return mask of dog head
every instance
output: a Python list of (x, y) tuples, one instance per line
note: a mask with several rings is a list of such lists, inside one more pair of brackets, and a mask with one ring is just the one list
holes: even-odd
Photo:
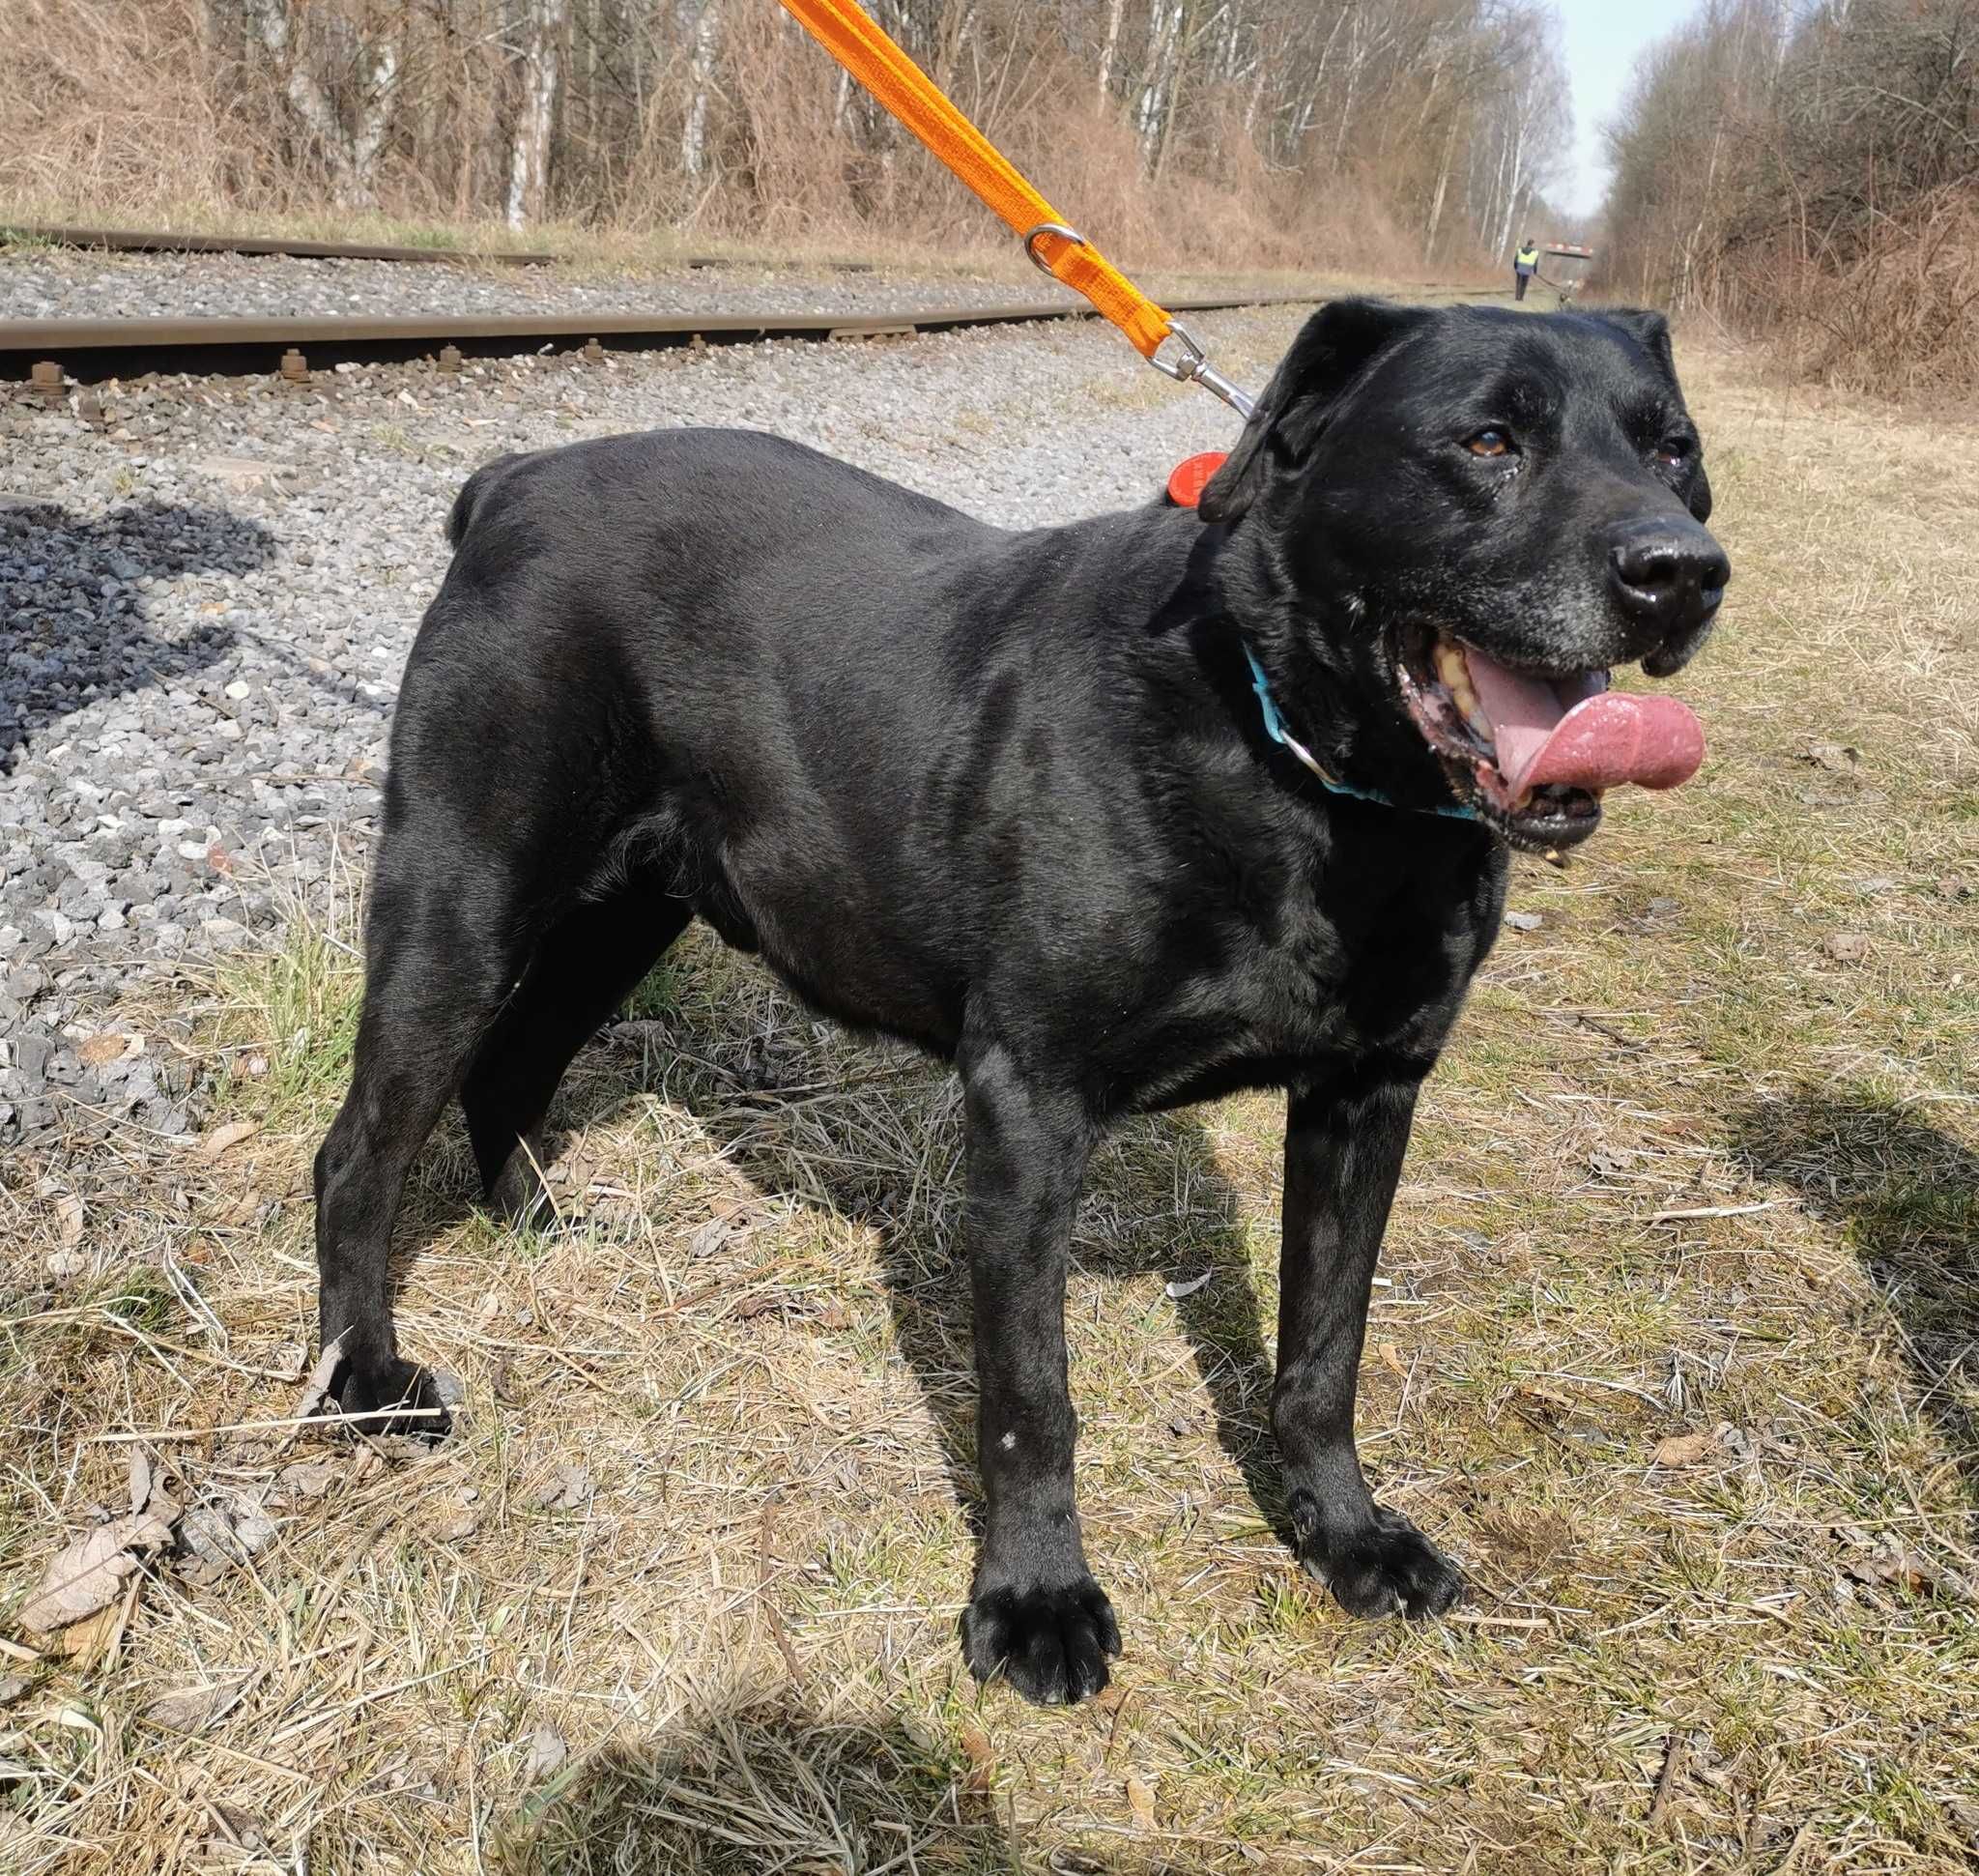
[[(1282, 705), (1296, 721), (1326, 726), (1322, 740), (1354, 780), (1416, 806), (1458, 796), (1513, 845), (1539, 850), (1584, 840), (1599, 823), (1601, 786), (1612, 780), (1652, 780), (1652, 765), (1534, 755), (1566, 709), (1605, 690), (1610, 668), (1634, 662), (1657, 678), (1681, 669), (1710, 631), (1731, 568), (1705, 525), (1712, 505), (1698, 437), (1677, 381), (1668, 328), (1660, 314), (1633, 310), (1529, 315), (1477, 306), (1425, 308), (1349, 299), (1312, 316), (1271, 381), (1237, 447), (1200, 496), (1201, 519), (1229, 528), (1230, 584), (1246, 626), (1256, 630)], [(1689, 720), (1678, 705), (1660, 698), (1640, 705), (1644, 722)], [(1620, 711), (1620, 700), (1581, 713), (1583, 725)]]

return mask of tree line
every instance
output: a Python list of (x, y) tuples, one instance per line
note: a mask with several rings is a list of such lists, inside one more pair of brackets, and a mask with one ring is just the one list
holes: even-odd
[[(38, 136), (54, 157), (42, 188), (118, 195), (175, 186), (250, 207), (315, 200), (403, 216), (691, 229), (769, 238), (877, 228), (912, 241), (988, 232), (951, 182), (771, 0), (15, 0), (30, 12), (0, 103), (30, 122), (0, 137), (0, 187), (23, 188), (21, 151)], [(1442, 268), (1500, 257), (1538, 208), (1571, 138), (1568, 94), (1552, 11), (1530, 0), (871, 0), (870, 10), (960, 105), (1095, 235), (1147, 258)], [(147, 80), (122, 102), (72, 48), (144, 44)], [(149, 149), (146, 114), (175, 150)]]
[(1772, 338), (1795, 372), (1879, 390), (1979, 387), (1979, 0), (1711, 0), (1697, 17), (1653, 48), (1606, 135), (1615, 174), (1606, 208), (1605, 286), (1619, 294), (1718, 319), (1733, 330)]

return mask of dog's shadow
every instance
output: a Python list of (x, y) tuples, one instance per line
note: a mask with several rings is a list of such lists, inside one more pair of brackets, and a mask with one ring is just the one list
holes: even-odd
[(275, 537), (261, 524), (219, 507), (145, 502), (125, 505), (94, 518), (74, 516), (59, 505), (10, 498), (0, 504), (0, 568), (12, 561), (34, 576), (18, 588), (18, 603), (0, 613), (0, 778), (11, 772), (16, 753), (59, 733), (63, 719), (91, 702), (192, 679), (234, 649), (238, 633), (224, 621), (157, 626), (148, 583), (211, 572), (246, 574), (272, 562)]
[[(902, 1052), (799, 1046), (803, 1019), (749, 1033), (722, 1024), (704, 1030), (678, 1012), (643, 1027), (643, 1044), (628, 1048), (623, 1028), (607, 1032), (581, 1054), (553, 1108), (548, 1150), (553, 1157), (570, 1135), (603, 1122), (639, 1096), (655, 1094), (685, 1109), (722, 1154), (768, 1202), (818, 1206), (872, 1231), (899, 1349), (928, 1402), (957, 1502), (972, 1522), (980, 1519), (968, 1285), (961, 1254), (961, 1132), (959, 1083), (938, 1065)], [(1190, 1114), (1133, 1120), (1094, 1152), (1073, 1247), (1074, 1270), (1114, 1281), (1154, 1274), (1163, 1277), (1215, 1412), (1219, 1439), (1265, 1520), (1288, 1543), (1292, 1533), (1266, 1419), (1272, 1379), (1240, 1198), (1219, 1169), (1211, 1138)], [(1067, 1327), (1076, 1350), (1078, 1323)]]
[(1758, 1183), (1788, 1188), (1815, 1215), (1841, 1227), (1861, 1267), (1903, 1325), (1902, 1345), (1918, 1386), (1920, 1401), (1948, 1443), (1979, 1519), (1979, 1429), (1966, 1400), (1972, 1386), (1967, 1357), (1979, 1339), (1979, 1153), (1868, 1088), (1829, 1089), (1803, 1084), (1785, 1097), (1757, 1100), (1735, 1115), (1730, 1140), (1735, 1154)]
[[(620, 1743), (578, 1763), (524, 1802), (514, 1818), (495, 1826), (487, 1865), (500, 1876), (576, 1876), (608, 1868), (631, 1876), (746, 1876), (750, 1872), (942, 1872), (944, 1876), (1000, 1876), (1038, 1865), (1009, 1806), (983, 1788), (968, 1756), (932, 1729), (893, 1713), (815, 1712), (785, 1688), (705, 1700), (643, 1742)], [(1162, 1846), (1115, 1846), (1101, 1838), (1077, 1850), (1059, 1847), (1049, 1856), (1049, 1868), (1111, 1876), (1162, 1876), (1184, 1867)]]

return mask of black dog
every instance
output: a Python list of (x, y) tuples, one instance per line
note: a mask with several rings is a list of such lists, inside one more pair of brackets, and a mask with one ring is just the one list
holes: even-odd
[[(1352, 1415), (1369, 1286), (1419, 1095), (1500, 922), (1510, 848), (1557, 849), (1594, 829), (1597, 791), (1570, 780), (1519, 791), (1493, 747), (1483, 677), (1570, 702), (1618, 662), (1675, 672), (1704, 639), (1728, 573), (1663, 321), (1650, 313), (1526, 315), (1342, 301), (1318, 312), (1300, 335), (1197, 514), (1156, 506), (1036, 532), (1008, 533), (792, 444), (751, 432), (657, 432), (495, 462), (469, 479), (450, 521), (457, 556), (411, 653), (395, 721), (352, 1089), (316, 1161), (323, 1336), (342, 1340), (338, 1398), (350, 1412), (427, 1399), (424, 1378), (395, 1352), (386, 1252), (408, 1165), (456, 1092), (489, 1193), (510, 1208), (533, 1204), (535, 1134), (569, 1060), (697, 913), (830, 1014), (951, 1057), (965, 1082), (967, 1226), (988, 1524), (961, 1636), (969, 1667), (1047, 1702), (1102, 1688), (1119, 1631), (1081, 1549), (1062, 1315), (1070, 1234), (1089, 1149), (1115, 1117), (1266, 1084), (1288, 1089), (1278, 1371), (1272, 1409), (1302, 1561), (1352, 1612), (1436, 1615), (1458, 1596), (1458, 1573), (1408, 1521), (1373, 1503), (1357, 1460)], [(1325, 781), (1268, 731), (1274, 705)]]

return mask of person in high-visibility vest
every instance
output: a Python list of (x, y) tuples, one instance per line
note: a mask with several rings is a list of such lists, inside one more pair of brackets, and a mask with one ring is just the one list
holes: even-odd
[(1536, 271), (1539, 256), (1537, 246), (1528, 237), (1523, 239), (1514, 258), (1515, 301), (1523, 301), (1529, 281)]

